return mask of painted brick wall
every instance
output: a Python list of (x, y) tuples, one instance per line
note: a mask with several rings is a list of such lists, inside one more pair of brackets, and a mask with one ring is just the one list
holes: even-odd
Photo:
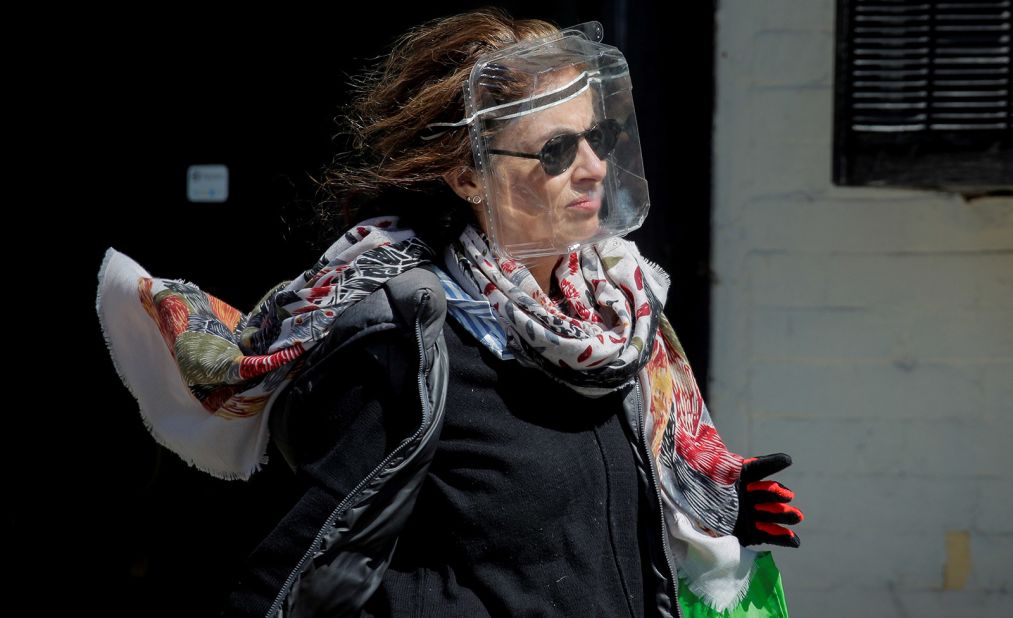
[(793, 617), (855, 616), (892, 617), (1013, 616), (1013, 198), (966, 201), (960, 195), (906, 190), (834, 187), (831, 183), (834, 5), (832, 0), (721, 0), (716, 15), (717, 86), (714, 175), (714, 310), (709, 408), (731, 449), (749, 455), (785, 451), (796, 461), (780, 478), (795, 491), (808, 519), (797, 528), (804, 544), (800, 550), (775, 550)]

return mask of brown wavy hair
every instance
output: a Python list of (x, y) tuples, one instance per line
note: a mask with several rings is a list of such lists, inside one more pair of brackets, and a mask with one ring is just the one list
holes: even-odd
[(412, 206), (394, 214), (411, 217), (416, 224), (450, 215), (426, 208), (426, 200), (391, 200), (385, 204), (376, 199), (391, 192), (406, 191), (434, 195), (434, 199), (448, 200), (469, 218), (472, 211), (447, 187), (442, 175), (457, 168), (474, 167), (467, 129), (463, 126), (427, 141), (420, 136), (432, 133), (425, 125), (435, 122), (456, 122), (464, 116), (463, 85), (477, 59), (488, 52), (522, 41), (537, 39), (560, 31), (552, 23), (534, 19), (515, 19), (502, 9), (490, 7), (456, 15), (435, 19), (414, 27), (394, 41), (389, 53), (350, 80), (351, 101), (336, 118), (339, 130), (334, 139), (344, 138), (349, 145), (324, 170), (322, 179), (312, 178), (317, 187), (315, 227), (324, 235), (333, 235), (365, 217), (396, 210), (396, 204), (408, 201)]

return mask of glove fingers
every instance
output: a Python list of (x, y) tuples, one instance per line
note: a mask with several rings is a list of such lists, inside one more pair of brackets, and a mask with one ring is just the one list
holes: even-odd
[(756, 522), (767, 522), (789, 524), (797, 524), (804, 520), (804, 515), (798, 508), (782, 503), (763, 503), (754, 505)]
[(756, 522), (755, 527), (759, 531), (756, 535), (756, 542), (796, 548), (800, 546), (800, 538), (792, 531), (777, 525), (763, 522)]
[(794, 532), (783, 526), (800, 523), (804, 518), (803, 513), (797, 508), (788, 504), (795, 496), (794, 492), (777, 482), (762, 479), (783, 470), (792, 463), (791, 457), (781, 452), (743, 460), (738, 486), (740, 501), (740, 511), (735, 532), (743, 546), (764, 543), (789, 547), (800, 547), (800, 539)]
[(783, 453), (776, 453), (757, 457), (744, 460), (740, 477), (745, 482), (749, 482), (767, 477), (788, 467), (792, 462), (791, 457)]
[(747, 496), (753, 501), (758, 503), (767, 502), (786, 502), (791, 500), (796, 496), (791, 490), (777, 482), (773, 481), (755, 481), (746, 485)]

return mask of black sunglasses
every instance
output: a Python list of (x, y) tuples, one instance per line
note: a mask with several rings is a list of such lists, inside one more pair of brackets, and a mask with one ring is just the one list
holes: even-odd
[(622, 124), (610, 117), (597, 123), (586, 131), (555, 136), (548, 140), (538, 153), (527, 153), (495, 149), (489, 150), (489, 154), (505, 155), (539, 160), (546, 174), (556, 176), (566, 171), (575, 159), (580, 138), (584, 138), (597, 156), (603, 160), (612, 152), (623, 129)]

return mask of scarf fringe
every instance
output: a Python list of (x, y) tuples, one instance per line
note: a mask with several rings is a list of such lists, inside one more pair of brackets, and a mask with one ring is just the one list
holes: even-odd
[(713, 597), (707, 590), (703, 582), (699, 580), (691, 581), (681, 578), (680, 579), (681, 584), (687, 586), (692, 593), (717, 612), (724, 612), (730, 609), (738, 607), (743, 601), (748, 593), (758, 568), (758, 561), (754, 558), (751, 563), (747, 577), (745, 577), (740, 587), (736, 592), (734, 596), (720, 602)]
[[(636, 244), (631, 241), (625, 239), (621, 239), (635, 256), (640, 261), (645, 265), (655, 280), (655, 282), (660, 290), (669, 290), (671, 285), (671, 278), (667, 271), (657, 263), (643, 256)], [(666, 298), (659, 298), (664, 306)]]
[(658, 279), (665, 289), (669, 289), (671, 284), (670, 275), (658, 264), (646, 258), (638, 252), (638, 255), (643, 262), (650, 267), (654, 276)]

